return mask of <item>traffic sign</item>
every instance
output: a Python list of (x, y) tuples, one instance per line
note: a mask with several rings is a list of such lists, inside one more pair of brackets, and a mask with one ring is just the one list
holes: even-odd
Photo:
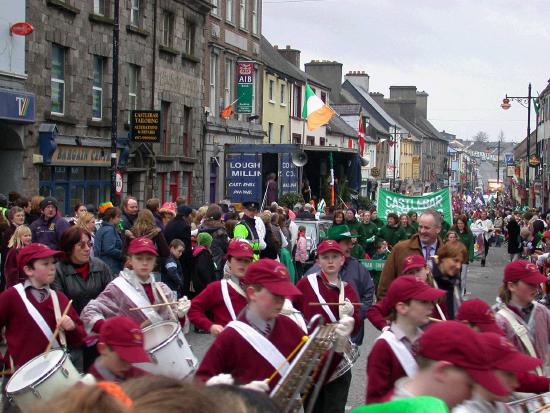
[(119, 171), (116, 172), (115, 185), (115, 193), (117, 196), (121, 196), (123, 189), (123, 180), (122, 173)]

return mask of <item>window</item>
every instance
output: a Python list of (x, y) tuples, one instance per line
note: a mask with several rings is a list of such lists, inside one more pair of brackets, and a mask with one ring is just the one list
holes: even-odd
[(186, 34), (185, 53), (188, 55), (193, 56), (194, 54), (195, 42), (195, 32), (196, 28), (195, 24), (189, 21), (186, 21)]
[(268, 143), (271, 143), (272, 141), (273, 127), (273, 123), (269, 122), (268, 123)]
[(131, 111), (137, 109), (137, 101), (139, 69), (137, 65), (130, 64), (128, 67), (128, 91), (129, 95), (128, 102), (128, 123), (130, 123), (131, 115)]
[(105, 16), (105, 0), (94, 0), (94, 14), (98, 15)]
[(268, 92), (269, 100), (270, 102), (274, 102), (274, 80), (269, 80), (269, 87)]
[(209, 99), (210, 111), (212, 116), (216, 116), (218, 112), (217, 95), (216, 96), (218, 81), (219, 66), (218, 68), (219, 60), (219, 56), (213, 52), (210, 57), (210, 95)]
[(327, 103), (327, 96), (326, 92), (321, 92), (321, 100), (325, 103)]
[(62, 47), (57, 45), (53, 45), (52, 50), (51, 80), (51, 112), (55, 114), (64, 115), (65, 88), (65, 49)]
[(190, 139), (191, 133), (192, 108), (188, 106), (184, 106), (183, 132), (183, 139), (182, 146), (184, 156), (190, 156), (191, 152), (191, 143)]
[(252, 0), (252, 33), (256, 35), (259, 34), (259, 25), (258, 4), (258, 0)]
[(301, 144), (301, 135), (299, 134), (294, 134), (296, 133), (292, 134), (292, 143), (295, 144)]
[(134, 26), (139, 26), (140, 24), (140, 0), (131, 0), (130, 19), (130, 24)]
[(218, 16), (219, 14), (219, 0), (211, 0), (212, 9), (211, 10), (211, 14), (215, 16)]
[(313, 136), (307, 136), (306, 139), (306, 145), (313, 146), (315, 145), (315, 137)]
[(231, 23), (234, 23), (234, 9), (233, 0), (226, 0), (226, 20)]
[(326, 146), (326, 138), (322, 137), (320, 137), (320, 146)]
[(232, 103), (234, 98), (233, 99), (234, 93), (234, 80), (235, 68), (234, 63), (232, 59), (226, 58), (225, 63), (225, 77), (224, 100), (224, 107), (226, 107)]
[(281, 84), (280, 91), (280, 103), (281, 105), (285, 105), (286, 103), (286, 95), (285, 97), (286, 92), (285, 85), (283, 84)]
[(239, 19), (240, 28), (245, 30), (248, 28), (247, 19), (247, 1), (249, 0), (240, 0), (240, 9), (239, 7), (240, 13), (240, 21)]
[(282, 142), (286, 141), (285, 131), (285, 127), (284, 125), (280, 125), (280, 139), (279, 143), (284, 143)]
[(170, 155), (170, 142), (171, 138), (170, 127), (170, 102), (165, 101), (161, 101), (161, 153), (165, 155)]
[(171, 12), (164, 10), (163, 9), (162, 14), (162, 44), (165, 46), (172, 47), (173, 32), (173, 28), (174, 16)]
[(94, 55), (93, 58), (93, 73), (92, 96), (92, 119), (97, 120), (102, 120), (102, 110), (103, 88), (103, 74), (104, 58), (100, 56)]
[(302, 88), (299, 86), (294, 85), (293, 90), (293, 107), (292, 116), (297, 118), (301, 118), (302, 104)]

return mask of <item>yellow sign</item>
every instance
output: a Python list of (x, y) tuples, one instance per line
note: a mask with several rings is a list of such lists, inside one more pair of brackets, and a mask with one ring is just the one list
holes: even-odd
[(161, 116), (160, 111), (132, 110), (131, 115), (131, 127), (130, 127), (132, 139), (137, 142), (160, 142), (161, 132)]
[(110, 148), (92, 147), (86, 147), (63, 145), (58, 145), (52, 156), (51, 165), (57, 165), (61, 166), (65, 165), (82, 166), (110, 166)]

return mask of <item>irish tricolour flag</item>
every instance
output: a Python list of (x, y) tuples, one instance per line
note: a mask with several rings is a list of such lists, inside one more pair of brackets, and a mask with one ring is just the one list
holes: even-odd
[(306, 83), (305, 98), (305, 103), (303, 108), (302, 117), (307, 120), (307, 125), (309, 130), (312, 131), (329, 122), (333, 115), (335, 115), (335, 111), (326, 104), (318, 97), (314, 93), (310, 86)]

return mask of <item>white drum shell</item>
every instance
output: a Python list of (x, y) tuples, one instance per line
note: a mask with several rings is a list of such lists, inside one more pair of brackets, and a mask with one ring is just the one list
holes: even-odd
[(161, 375), (177, 379), (182, 379), (194, 373), (198, 365), (198, 362), (185, 338), (179, 323), (171, 321), (164, 321), (147, 327), (143, 329), (144, 339), (144, 347), (151, 357), (153, 361), (152, 363), (142, 363), (136, 364), (137, 367), (156, 375)]
[[(49, 352), (46, 357), (42, 354), (33, 358), (15, 372), (6, 385), (6, 395), (23, 411), (31, 407), (35, 402), (40, 401), (48, 400), (67, 389), (79, 381), (81, 376), (74, 366), (66, 353), (62, 350), (57, 349)], [(52, 366), (51, 358), (56, 358), (56, 363)], [(29, 383), (22, 386), (21, 383)]]

